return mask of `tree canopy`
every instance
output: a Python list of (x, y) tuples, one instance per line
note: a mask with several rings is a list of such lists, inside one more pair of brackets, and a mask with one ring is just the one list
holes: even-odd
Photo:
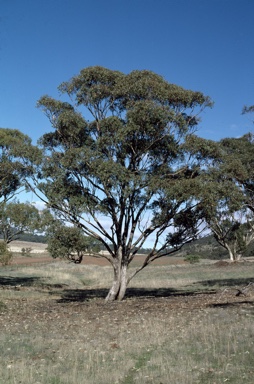
[(218, 243), (228, 250), (231, 261), (238, 260), (245, 249), (254, 239), (254, 175), (254, 166), (253, 135), (249, 133), (239, 138), (226, 138), (217, 143), (217, 155), (211, 157), (212, 159), (204, 171), (203, 178), (203, 187), (200, 191), (203, 208), (203, 213), (206, 220)]
[(31, 139), (26, 135), (17, 130), (13, 129), (4, 128), (0, 128), (0, 197), (0, 203), (8, 200), (12, 198), (21, 186), (24, 180), (25, 176), (27, 176), (31, 170), (26, 164), (27, 149), (31, 144)]
[[(101, 242), (108, 252), (103, 254), (114, 267), (114, 281), (106, 300), (123, 299), (129, 280), (140, 270), (157, 258), (175, 252), (184, 244), (197, 236), (200, 222), (199, 210), (194, 197), (193, 189), (200, 160), (188, 150), (187, 139), (194, 132), (199, 121), (199, 114), (206, 107), (212, 105), (211, 100), (200, 92), (191, 91), (167, 82), (160, 76), (150, 71), (136, 71), (126, 74), (101, 67), (87, 67), (69, 81), (61, 84), (59, 88), (62, 93), (70, 97), (71, 102), (56, 100), (49, 96), (43, 96), (38, 102), (38, 107), (44, 111), (54, 130), (43, 135), (39, 142), (44, 152), (44, 158), (37, 170), (38, 178), (34, 189), (61, 218), (82, 229), (83, 233)], [(153, 244), (142, 266), (127, 277), (127, 268), (141, 247), (148, 241)]]
[(33, 176), (34, 172), (34, 165), (41, 160), (41, 152), (37, 146), (33, 146), (32, 143), (31, 138), (16, 129), (0, 128), (0, 205), (4, 204), (15, 197), (18, 192), (20, 192), (21, 188), (25, 189), (29, 186), (27, 182), (28, 178)]
[[(238, 139), (227, 138), (217, 142), (200, 138), (196, 134), (200, 113), (207, 107), (213, 106), (210, 98), (197, 91), (188, 90), (168, 82), (159, 75), (147, 70), (135, 71), (127, 74), (97, 66), (83, 69), (78, 75), (60, 85), (59, 89), (65, 101), (57, 100), (47, 95), (41, 97), (37, 105), (48, 117), (53, 130), (40, 138), (38, 147), (32, 147), (30, 138), (16, 130), (0, 129), (0, 194), (2, 231), (7, 243), (26, 228), (39, 226), (49, 233), (49, 250), (54, 257), (66, 257), (75, 262), (80, 262), (84, 254), (88, 252), (95, 256), (104, 257), (111, 263), (114, 273), (113, 283), (106, 300), (122, 300), (129, 282), (137, 273), (156, 259), (177, 252), (183, 245), (197, 239), (207, 223), (219, 244), (228, 250), (232, 260), (236, 259), (254, 238), (253, 134), (247, 134)], [(8, 204), (22, 185), (31, 190), (44, 201), (48, 209), (39, 214), (34, 207), (29, 206), (29, 214), (24, 214), (26, 208), (14, 201)], [(149, 249), (142, 265), (130, 271), (128, 267), (139, 251), (145, 247)], [(253, 112), (252, 106), (243, 108), (243, 113)], [(21, 229), (16, 235), (10, 229), (19, 229), (19, 224)], [(108, 252), (98, 252), (101, 248)]]
[(57, 222), (52, 225), (48, 232), (48, 245), (47, 249), (53, 258), (67, 258), (68, 260), (77, 264), (82, 262), (84, 255), (92, 255), (97, 254), (100, 250), (100, 244), (97, 240), (87, 236), (84, 236), (81, 229), (76, 227), (71, 227), (59, 224), (61, 222)]
[(253, 113), (254, 111), (254, 105), (250, 105), (252, 106), (244, 106), (242, 112), (244, 114), (249, 113)]
[(26, 233), (35, 233), (33, 232), (41, 233), (45, 230), (49, 221), (48, 216), (49, 218), (50, 213), (48, 213), (46, 209), (45, 212), (41, 212), (34, 206), (30, 204), (26, 203), (21, 203), (15, 199), (11, 201), (1, 205), (0, 210), (0, 234), (7, 245), (14, 240), (19, 239), (21, 234)]

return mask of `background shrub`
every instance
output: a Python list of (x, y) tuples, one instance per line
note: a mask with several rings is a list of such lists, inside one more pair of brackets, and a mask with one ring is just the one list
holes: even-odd
[(4, 242), (0, 242), (0, 263), (4, 266), (9, 265), (11, 261), (13, 256), (11, 251), (9, 251), (6, 243)]

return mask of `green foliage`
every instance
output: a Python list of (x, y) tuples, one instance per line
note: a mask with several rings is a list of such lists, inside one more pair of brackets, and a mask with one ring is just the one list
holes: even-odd
[(0, 301), (0, 313), (3, 312), (5, 312), (8, 308), (6, 304), (4, 302)]
[(21, 250), (22, 257), (23, 256), (29, 256), (32, 250), (32, 248), (30, 247), (23, 247)]
[(217, 146), (217, 150), (211, 152), (207, 163), (200, 178), (202, 185), (199, 196), (201, 203), (202, 214), (204, 217), (217, 242), (228, 251), (231, 260), (236, 260), (240, 258), (254, 238), (254, 227), (253, 223), (254, 203), (254, 155), (253, 146), (254, 142), (252, 134), (247, 134), (242, 137), (237, 139), (231, 138), (227, 138), (220, 141)]
[(31, 232), (38, 229), (42, 231), (40, 214), (37, 208), (27, 203), (20, 203), (14, 200), (13, 202), (2, 204), (0, 207), (0, 232), (3, 237), (3, 239), (7, 244), (14, 240), (18, 239), (20, 234), (26, 232)]
[(143, 351), (138, 355), (134, 355), (133, 358), (135, 365), (131, 368), (127, 374), (123, 379), (121, 382), (121, 384), (133, 384), (135, 381), (135, 377), (138, 371), (144, 368), (148, 363), (152, 356), (155, 351), (155, 348), (151, 349), (153, 350), (147, 350)]
[(220, 171), (224, 173), (225, 177), (234, 185), (234, 190), (238, 190), (238, 196), (240, 196), (242, 192), (242, 199), (243, 203), (247, 206), (247, 208), (254, 212), (254, 135), (249, 133), (237, 139), (231, 138), (222, 140), (221, 144), (224, 154), (222, 161), (220, 165)]
[(71, 227), (61, 226), (57, 225), (56, 227), (52, 227), (48, 237), (48, 245), (47, 249), (53, 258), (66, 258), (76, 263), (80, 263), (82, 260), (85, 254), (94, 254), (99, 252), (100, 248), (98, 242), (91, 238), (83, 235), (82, 230), (76, 227)]
[(0, 204), (12, 198), (20, 187), (25, 184), (25, 178), (32, 174), (33, 171), (32, 162), (39, 158), (39, 149), (31, 145), (31, 139), (19, 131), (14, 129), (0, 128)]
[(201, 258), (200, 255), (196, 254), (187, 254), (189, 255), (185, 256), (184, 260), (190, 263), (191, 264), (199, 263)]
[(221, 246), (215, 239), (213, 235), (209, 235), (197, 239), (190, 243), (184, 245), (178, 253), (176, 253), (177, 256), (181, 256), (185, 257), (192, 254), (196, 254), (202, 259), (214, 259), (214, 260), (226, 258), (228, 257), (228, 253), (226, 249)]
[(250, 106), (244, 106), (243, 109), (242, 113), (244, 114), (254, 112), (254, 105)]
[[(150, 71), (133, 71), (128, 75), (97, 66), (85, 68), (68, 82), (63, 83), (59, 88), (62, 93), (70, 97), (71, 103), (59, 101), (45, 95), (38, 101), (38, 105), (50, 120), (53, 131), (42, 136), (40, 142), (45, 155), (37, 169), (37, 190), (47, 198), (49, 207), (62, 219), (82, 229), (83, 233), (101, 242), (108, 252), (107, 258), (115, 270), (128, 266), (136, 254), (146, 241), (153, 239), (154, 243), (144, 263), (143, 267), (156, 258), (174, 252), (185, 243), (196, 237), (201, 220), (200, 213), (195, 200), (195, 194), (200, 185), (198, 181), (201, 158), (187, 142), (199, 122), (199, 114), (204, 108), (212, 105), (211, 100), (200, 92), (194, 92), (167, 82), (160, 76)], [(92, 116), (93, 121), (87, 121), (81, 113), (85, 110)], [(175, 229), (173, 237), (168, 235), (173, 226)], [(208, 144), (204, 139), (200, 145), (204, 147)]]
[[(77, 217), (85, 212), (95, 220), (100, 213), (111, 218), (115, 233), (124, 232), (124, 238), (133, 225), (136, 229), (142, 212), (146, 210), (152, 200), (156, 211), (157, 223), (160, 217), (160, 223), (143, 234), (148, 236), (162, 225), (168, 226), (177, 211), (174, 199), (183, 195), (181, 184), (186, 177), (186, 170), (183, 165), (184, 150), (181, 146), (185, 136), (197, 123), (196, 117), (188, 114), (191, 108), (199, 107), (203, 108), (210, 104), (210, 100), (199, 92), (192, 92), (168, 83), (160, 76), (148, 71), (134, 71), (128, 75), (100, 67), (90, 67), (81, 71), (79, 75), (60, 86), (60, 90), (76, 99), (77, 104), (87, 107), (95, 120), (89, 123), (68, 103), (55, 100), (47, 96), (42, 97), (37, 104), (49, 118), (55, 131), (44, 135), (40, 142), (48, 153), (41, 169), (44, 178), (48, 178), (48, 183), (42, 183), (38, 186), (48, 197), (50, 206), (61, 212), (74, 222), (78, 220), (81, 226), (93, 236), (94, 234), (88, 222), (84, 223)], [(115, 244), (115, 239), (96, 222), (96, 227), (100, 233), (99, 237), (112, 241), (116, 248), (121, 244)], [(159, 201), (170, 199), (169, 204), (174, 204), (173, 209), (165, 215)], [(177, 187), (171, 190), (170, 185), (176, 181)], [(128, 223), (129, 227), (124, 228), (124, 223)], [(165, 180), (160, 180), (163, 174)], [(190, 171), (189, 178), (193, 177)], [(191, 196), (186, 193), (186, 198)]]
[(11, 252), (9, 251), (6, 243), (2, 241), (0, 241), (0, 263), (4, 266), (6, 266), (10, 264), (13, 256)]

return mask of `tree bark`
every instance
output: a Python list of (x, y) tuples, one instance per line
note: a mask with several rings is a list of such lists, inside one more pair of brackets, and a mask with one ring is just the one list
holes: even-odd
[(127, 285), (127, 265), (123, 265), (121, 268), (121, 272), (120, 281), (119, 291), (117, 296), (117, 300), (121, 301), (124, 297), (126, 293)]
[(128, 264), (127, 262), (123, 260), (122, 249), (120, 248), (117, 254), (117, 258), (116, 258), (114, 263), (113, 264), (114, 274), (114, 278), (113, 283), (110, 289), (106, 298), (106, 301), (114, 301), (116, 300), (121, 301), (124, 297), (126, 292), (128, 279), (127, 281), (127, 274)]
[(228, 250), (230, 258), (230, 261), (233, 262), (234, 260), (234, 255), (231, 249), (229, 247)]
[(111, 287), (105, 300), (108, 301), (114, 301), (116, 300), (121, 301), (124, 297), (126, 292), (127, 286), (127, 267), (126, 265), (122, 265), (115, 269), (114, 270), (114, 278), (113, 283)]
[(238, 261), (240, 260), (242, 255), (239, 253), (238, 253), (234, 250), (233, 250), (228, 246), (226, 247), (229, 253), (230, 259), (231, 262)]

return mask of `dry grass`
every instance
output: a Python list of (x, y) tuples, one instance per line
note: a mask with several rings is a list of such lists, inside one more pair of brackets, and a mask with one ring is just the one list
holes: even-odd
[(33, 253), (41, 253), (46, 252), (47, 244), (40, 243), (28, 242), (18, 240), (14, 240), (16, 241), (11, 242), (10, 249), (14, 252), (20, 252), (22, 248), (31, 248)]
[(253, 383), (254, 371), (254, 292), (250, 291), (246, 296), (236, 297), (236, 289), (253, 280), (254, 263), (219, 268), (215, 265), (165, 266), (149, 267), (132, 281), (127, 299), (120, 303), (105, 304), (103, 299), (111, 281), (111, 271), (109, 267), (78, 265), (60, 262), (23, 267), (15, 266), (0, 269), (0, 281), (2, 288), (0, 292), (0, 337), (1, 343), (0, 384), (150, 384), (186, 384)]

